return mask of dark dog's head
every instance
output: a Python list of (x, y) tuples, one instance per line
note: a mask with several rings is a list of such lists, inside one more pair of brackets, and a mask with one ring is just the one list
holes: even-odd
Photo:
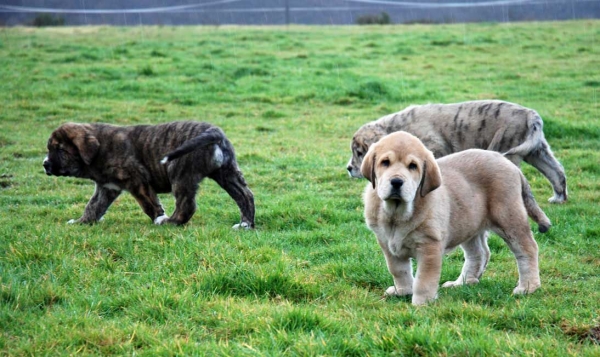
[(64, 176), (72, 176), (76, 177), (81, 175), (85, 167), (89, 165), (98, 153), (99, 143), (95, 136), (92, 133), (92, 126), (85, 124), (67, 123), (62, 125), (53, 132), (50, 137), (47, 144), (48, 154), (43, 163), (44, 168), (47, 175)]

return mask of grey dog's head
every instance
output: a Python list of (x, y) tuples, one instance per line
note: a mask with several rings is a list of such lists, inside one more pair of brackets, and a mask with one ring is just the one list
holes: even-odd
[(380, 125), (369, 123), (359, 128), (354, 135), (351, 144), (352, 156), (347, 165), (347, 169), (351, 177), (356, 178), (363, 178), (361, 171), (362, 162), (370, 146), (375, 143), (381, 138), (387, 134), (385, 130)]
[(48, 155), (43, 162), (43, 166), (47, 175), (79, 177), (86, 167), (92, 162), (98, 151), (99, 147), (99, 143), (92, 133), (90, 125), (71, 123), (67, 123), (62, 125), (53, 132), (47, 142)]

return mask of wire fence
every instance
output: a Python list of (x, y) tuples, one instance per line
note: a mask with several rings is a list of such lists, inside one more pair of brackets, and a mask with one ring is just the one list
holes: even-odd
[(187, 25), (194, 24), (217, 25), (225, 24), (276, 25), (295, 23), (317, 25), (358, 23), (361, 17), (385, 14), (390, 23), (413, 23), (417, 22), (434, 23), (473, 22), (502, 22), (544, 20), (561, 20), (585, 18), (600, 18), (600, 0), (473, 0), (465, 1), (447, 0), (425, 1), (361, 0), (211, 0), (206, 1), (166, 0), (133, 0), (125, 2), (118, 0), (88, 1), (31, 0), (0, 1), (0, 24), (7, 25), (31, 24), (33, 19), (40, 16), (53, 17), (68, 25)]

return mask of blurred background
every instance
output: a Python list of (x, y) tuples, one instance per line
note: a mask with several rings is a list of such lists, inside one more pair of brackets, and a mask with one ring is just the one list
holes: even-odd
[(43, 26), (117, 25), (122, 26), (149, 25), (283, 25), (288, 24), (333, 25), (407, 23), (502, 22), (525, 21), (546, 21), (588, 18), (600, 18), (600, 0), (442, 0), (420, 1), (365, 0), (172, 0), (27, 0), (0, 0), (0, 26), (26, 25)]

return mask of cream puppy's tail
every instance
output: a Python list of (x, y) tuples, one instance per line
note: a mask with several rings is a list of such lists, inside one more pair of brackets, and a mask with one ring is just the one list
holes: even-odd
[(551, 223), (549, 219), (537, 203), (531, 191), (530, 185), (522, 173), (521, 174), (522, 196), (525, 207), (528, 214), (538, 225), (539, 232), (544, 233), (548, 231), (551, 225)]

